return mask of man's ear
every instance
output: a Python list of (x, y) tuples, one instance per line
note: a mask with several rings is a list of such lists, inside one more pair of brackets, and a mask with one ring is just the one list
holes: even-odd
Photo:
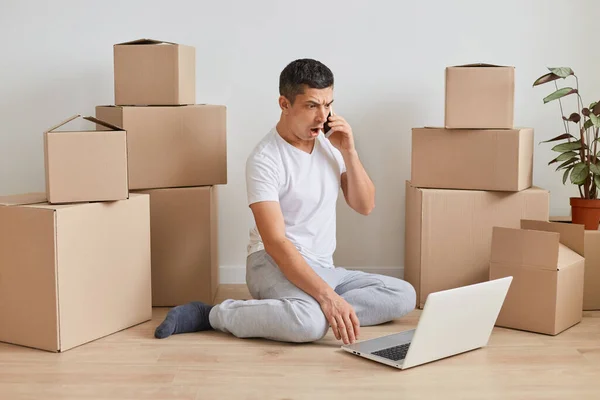
[(288, 99), (284, 96), (279, 96), (279, 99), (278, 99), (280, 107), (283, 113), (286, 114), (288, 113), (290, 108), (291, 108), (291, 104)]

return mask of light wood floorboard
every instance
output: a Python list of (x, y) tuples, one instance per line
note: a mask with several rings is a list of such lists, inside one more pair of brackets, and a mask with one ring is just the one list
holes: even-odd
[[(404, 371), (398, 370), (348, 354), (339, 349), (339, 343), (330, 332), (321, 342), (300, 345), (275, 342), (259, 339), (241, 339), (215, 331), (173, 336), (163, 341), (153, 338), (153, 332), (169, 309), (156, 307), (151, 321), (60, 354), (56, 354), (7, 344), (0, 344), (0, 399), (190, 399), (439, 399), (600, 399), (600, 312), (585, 312), (583, 322), (555, 337), (495, 327), (488, 347)], [(420, 311), (416, 310), (403, 319), (379, 326), (362, 328), (362, 340), (415, 327)], [(217, 301), (227, 298), (247, 299), (249, 295), (244, 285), (222, 285)]]

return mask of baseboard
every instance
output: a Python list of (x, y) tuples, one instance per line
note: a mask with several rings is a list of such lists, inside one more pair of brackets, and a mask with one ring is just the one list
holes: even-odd
[[(220, 284), (245, 284), (246, 271), (246, 267), (242, 265), (237, 266), (220, 266), (219, 270), (220, 276)], [(349, 270), (360, 270), (365, 272), (390, 276), (402, 279), (404, 275), (404, 266), (365, 266), (363, 267), (344, 267)]]

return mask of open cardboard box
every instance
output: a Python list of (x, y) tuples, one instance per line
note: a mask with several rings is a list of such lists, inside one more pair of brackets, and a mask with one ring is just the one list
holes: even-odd
[(414, 186), (424, 188), (511, 191), (520, 191), (532, 187), (534, 132), (532, 128), (527, 128), (504, 130), (497, 129), (479, 130), (453, 130), (442, 128), (425, 127), (412, 129), (411, 176), (411, 181)]
[(445, 127), (451, 129), (513, 129), (514, 118), (515, 68), (511, 66), (503, 66), (480, 63), (446, 67), (445, 84)]
[(492, 247), (489, 276), (491, 280), (513, 275), (513, 281), (497, 320), (497, 326), (517, 329), (552, 335), (556, 335), (582, 321), (583, 285), (585, 261), (583, 256), (584, 242), (584, 225), (569, 225), (544, 221), (522, 220), (520, 229), (501, 227), (493, 227)]
[(52, 205), (46, 202), (44, 192), (32, 194), (0, 197), (0, 341), (55, 352), (61, 352), (149, 320), (152, 316), (151, 293), (151, 265), (149, 196), (145, 194), (132, 194), (130, 199), (112, 202), (76, 203), (63, 205)]
[(52, 204), (95, 201), (112, 201), (128, 199), (128, 184), (127, 136), (125, 130), (111, 123), (91, 117), (82, 118), (95, 124), (92, 126), (101, 126), (104, 130), (82, 130), (68, 131), (59, 129), (82, 115), (75, 115), (44, 132), (44, 152), (46, 187), (46, 198)]
[[(600, 230), (584, 230), (584, 248), (585, 266), (584, 285), (583, 310), (587, 311), (594, 310), (600, 310)], [(550, 221), (570, 224), (572, 221), (571, 216), (555, 216), (550, 218)]]
[(149, 39), (141, 39), (114, 45), (113, 49), (114, 61), (114, 81), (115, 105), (174, 105), (195, 104), (196, 94), (196, 74), (195, 47), (169, 42)]

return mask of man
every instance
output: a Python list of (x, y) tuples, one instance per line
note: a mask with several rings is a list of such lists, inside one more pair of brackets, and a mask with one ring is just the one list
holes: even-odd
[[(246, 176), (248, 202), (255, 221), (255, 227), (251, 230), (247, 261), (247, 285), (254, 299), (245, 301), (227, 300), (215, 306), (195, 302), (173, 308), (154, 334), (159, 339), (173, 334), (213, 329), (231, 333), (240, 338), (258, 337), (287, 342), (309, 342), (321, 339), (331, 327), (336, 338), (346, 344), (356, 342), (361, 326), (380, 324), (402, 316), (414, 309), (416, 300), (414, 288), (408, 283), (392, 277), (348, 270), (334, 266), (332, 257), (336, 246), (336, 204), (340, 186), (348, 206), (366, 216), (374, 209), (375, 188), (360, 161), (354, 143), (353, 132), (349, 124), (339, 115), (328, 116), (332, 107), (334, 78), (329, 68), (315, 60), (301, 59), (292, 62), (281, 72), (279, 85), (281, 116), (279, 122), (258, 144), (247, 159)], [(333, 132), (327, 139), (322, 131), (327, 120)]]

